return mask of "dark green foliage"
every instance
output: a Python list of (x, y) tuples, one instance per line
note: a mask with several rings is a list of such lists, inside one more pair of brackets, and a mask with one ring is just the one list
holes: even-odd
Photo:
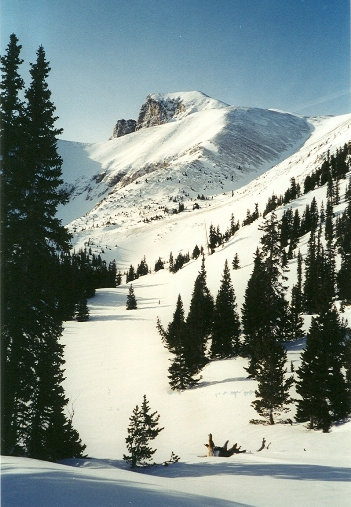
[(255, 392), (256, 398), (253, 402), (252, 405), (259, 414), (268, 419), (269, 424), (274, 424), (274, 414), (278, 414), (288, 409), (284, 407), (292, 401), (289, 395), (289, 390), (293, 382), (293, 376), (285, 380), (286, 368), (286, 352), (282, 344), (278, 343), (274, 335), (266, 334), (265, 339), (264, 351), (256, 364), (256, 370), (255, 377), (258, 382), (258, 388)]
[(335, 280), (334, 251), (332, 247), (325, 250), (321, 244), (320, 232), (317, 241), (313, 232), (311, 232), (309, 243), (308, 252), (305, 261), (305, 272), (304, 297), (305, 309), (307, 313), (319, 313), (327, 308), (335, 293)]
[(275, 194), (272, 194), (272, 195), (268, 200), (266, 207), (263, 213), (263, 217), (264, 217), (269, 213), (274, 210), (283, 203), (283, 198), (281, 197), (278, 198)]
[(197, 259), (200, 255), (200, 250), (198, 246), (199, 245), (195, 245), (195, 246), (192, 253), (192, 259)]
[(232, 263), (232, 267), (235, 271), (236, 270), (240, 268), (240, 263), (239, 258), (237, 253), (236, 253), (233, 259)]
[(255, 376), (257, 362), (263, 359), (266, 348), (265, 343), (266, 337), (274, 336), (278, 343), (289, 339), (290, 329), (288, 306), (284, 296), (284, 288), (281, 282), (282, 275), (281, 264), (281, 251), (279, 247), (279, 239), (278, 222), (273, 212), (269, 219), (264, 222), (262, 228), (264, 233), (261, 239), (262, 253), (257, 249), (254, 261), (254, 268), (246, 289), (242, 314), (242, 318), (245, 337), (244, 344), (244, 351), (251, 359), (247, 370), (250, 376)]
[(193, 372), (196, 373), (207, 363), (206, 353), (206, 344), (212, 329), (213, 308), (214, 306), (213, 299), (207, 286), (205, 265), (203, 256), (201, 269), (195, 281), (189, 312), (186, 322), (187, 328), (187, 340), (184, 344), (185, 353), (187, 358), (188, 364), (193, 367)]
[(279, 225), (280, 237), (280, 242), (282, 248), (286, 247), (291, 236), (291, 232), (293, 224), (293, 216), (292, 209), (291, 207), (284, 211), (284, 212), (281, 220)]
[(119, 270), (118, 273), (116, 271), (115, 286), (117, 287), (122, 284), (122, 274)]
[(351, 143), (347, 143), (343, 148), (337, 150), (331, 157), (329, 151), (327, 157), (327, 158), (318, 169), (306, 177), (304, 183), (304, 194), (312, 190), (317, 186), (321, 186), (327, 183), (328, 185), (328, 190), (327, 197), (333, 198), (334, 196), (333, 181), (345, 178), (350, 166), (349, 157), (351, 147)]
[(176, 354), (168, 371), (169, 373), (168, 377), (170, 386), (172, 390), (177, 390), (182, 391), (196, 386), (200, 379), (198, 378), (194, 378), (193, 369), (189, 364), (186, 357), (183, 346), (182, 346), (177, 349)]
[(136, 275), (135, 268), (132, 266), (134, 265), (130, 265), (129, 269), (126, 275), (126, 283), (133, 281), (138, 278), (137, 273)]
[(344, 345), (346, 337), (346, 327), (341, 323), (336, 309), (330, 307), (318, 317), (313, 319), (307, 338), (306, 347), (302, 355), (302, 363), (297, 373), (299, 378), (296, 389), (302, 399), (298, 400), (296, 420), (300, 422), (308, 421), (310, 429), (321, 429), (325, 432), (329, 431), (331, 424), (346, 417), (350, 412), (347, 384), (343, 373), (344, 357)]
[(294, 311), (297, 315), (303, 312), (303, 302), (302, 279), (302, 256), (300, 250), (297, 256), (297, 283), (293, 287), (291, 293), (291, 306), (293, 307)]
[(184, 312), (183, 303), (180, 295), (179, 294), (177, 301), (175, 312), (174, 312), (172, 321), (168, 324), (167, 330), (164, 330), (159, 320), (158, 320), (157, 324), (157, 328), (159, 332), (166, 347), (172, 352), (176, 353), (178, 349), (180, 349), (185, 340), (186, 336), (186, 328)]
[(156, 261), (154, 270), (156, 271), (154, 272), (160, 271), (158, 270), (164, 269), (164, 263), (160, 257), (158, 257), (160, 258)]
[(61, 160), (56, 151), (56, 137), (61, 131), (53, 126), (56, 119), (47, 80), (50, 69), (42, 47), (38, 49), (36, 62), (30, 66), (31, 83), (25, 94), (26, 101), (23, 107), (17, 96), (23, 85), (17, 71), (20, 62), (17, 38), (12, 35), (7, 54), (2, 60), (3, 78), (2, 82), (1, 113), (5, 119), (1, 129), (2, 175), (7, 196), (2, 215), (3, 267), (2, 281), (3, 289), (2, 340), (2, 384), (4, 392), (2, 418), (2, 449), (4, 453), (25, 455), (46, 459), (56, 459), (52, 435), (60, 435), (61, 455), (69, 457), (81, 455), (84, 449), (76, 433), (68, 430), (69, 424), (65, 415), (66, 399), (62, 388), (63, 374), (63, 348), (59, 341), (62, 330), (62, 320), (60, 312), (60, 301), (56, 289), (60, 282), (60, 265), (57, 252), (68, 252), (70, 236), (55, 215), (58, 206), (66, 202), (67, 196), (61, 189)]
[(157, 436), (164, 428), (159, 427), (159, 420), (160, 416), (156, 411), (150, 414), (149, 402), (144, 394), (141, 408), (137, 405), (134, 409), (130, 418), (130, 422), (127, 430), (129, 435), (126, 438), (126, 444), (129, 455), (123, 455), (123, 459), (134, 468), (138, 466), (145, 466), (150, 464), (149, 461), (157, 450), (149, 447), (149, 442), (157, 437)]
[(231, 215), (230, 224), (230, 236), (233, 236), (239, 229), (240, 228), (239, 221), (235, 222), (234, 214)]
[(188, 262), (189, 262), (190, 258), (189, 253), (183, 254), (180, 252), (177, 256), (173, 264), (173, 267), (172, 272), (175, 273), (180, 270), (183, 266), (185, 264)]
[(228, 262), (226, 261), (219, 291), (216, 300), (213, 315), (211, 354), (212, 358), (224, 358), (233, 357), (239, 354), (240, 342), (239, 343), (240, 329), (240, 324), (239, 317), (236, 310), (236, 301), (234, 289), (231, 280)]
[(248, 225), (252, 223), (259, 218), (259, 214), (258, 205), (259, 204), (255, 203), (255, 209), (253, 213), (252, 214), (248, 208), (247, 212), (246, 217), (243, 221), (242, 224), (244, 226)]
[(283, 201), (285, 205), (289, 202), (294, 200), (301, 195), (301, 191), (300, 186), (296, 181), (295, 178), (291, 178), (290, 182), (290, 186), (288, 190), (285, 192)]
[(327, 202), (325, 221), (325, 238), (328, 244), (330, 245), (333, 241), (334, 237), (333, 222), (334, 213), (333, 215), (333, 204), (332, 202), (329, 198)]
[(132, 285), (130, 285), (129, 288), (129, 292), (127, 296), (126, 307), (127, 310), (133, 310), (137, 309), (137, 302)]
[(220, 232), (219, 227), (215, 228), (211, 223), (209, 230), (209, 245), (208, 243), (209, 248), (213, 253), (214, 249), (222, 243), (222, 236)]
[(336, 226), (336, 244), (341, 257), (341, 266), (337, 276), (337, 281), (339, 296), (341, 299), (347, 303), (351, 303), (351, 198), (348, 196), (348, 204), (343, 214), (337, 221)]
[(172, 272), (173, 272), (174, 266), (174, 260), (172, 252), (170, 252), (169, 261), (169, 271)]
[(169, 370), (169, 384), (173, 390), (184, 390), (193, 387), (200, 380), (194, 378), (194, 369), (186, 355), (186, 350), (190, 349), (184, 345), (188, 344), (187, 327), (185, 321), (184, 311), (181, 297), (179, 294), (176, 307), (173, 317), (166, 330), (163, 327), (159, 319), (157, 321), (157, 328), (166, 347), (175, 355)]
[(290, 333), (289, 340), (297, 341), (303, 337), (303, 321), (300, 315), (302, 313), (304, 305), (304, 300), (302, 288), (302, 256), (299, 250), (297, 258), (297, 283), (292, 287), (291, 302), (289, 307), (289, 311)]
[[(140, 276), (144, 276), (148, 274), (149, 273), (149, 269), (147, 264), (146, 262), (145, 255), (137, 267), (137, 269), (135, 278), (139, 278)], [(133, 279), (129, 280), (127, 281), (133, 281), (131, 280)]]
[(77, 321), (80, 322), (85, 322), (89, 320), (89, 312), (86, 298), (81, 298), (77, 304), (76, 307), (75, 316)]

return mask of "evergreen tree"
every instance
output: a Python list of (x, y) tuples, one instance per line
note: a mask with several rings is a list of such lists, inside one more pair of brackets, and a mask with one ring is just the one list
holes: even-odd
[(167, 330), (164, 330), (158, 318), (157, 328), (166, 346), (170, 351), (175, 353), (179, 350), (186, 339), (186, 327), (184, 313), (183, 303), (180, 294), (179, 295), (177, 301), (175, 312), (174, 312), (172, 321), (168, 325)]
[(172, 252), (170, 252), (169, 261), (169, 271), (172, 272), (173, 272), (174, 268), (174, 261)]
[(79, 301), (76, 306), (75, 316), (77, 321), (80, 322), (84, 322), (89, 320), (89, 312), (87, 304), (87, 299), (83, 296)]
[(1, 139), (0, 147), (1, 151), (1, 180), (2, 184), (1, 205), (1, 226), (2, 250), (7, 252), (6, 238), (9, 248), (7, 254), (11, 252), (11, 245), (16, 238), (11, 236), (17, 232), (18, 222), (20, 218), (20, 205), (25, 193), (22, 182), (24, 178), (23, 149), (23, 120), (23, 103), (20, 99), (20, 94), (24, 87), (24, 82), (19, 73), (19, 67), (23, 62), (20, 56), (22, 46), (18, 44), (18, 38), (12, 33), (5, 55), (1, 56), (1, 64), (2, 80), (0, 86), (0, 95), (1, 117), (0, 127)]
[(138, 466), (144, 466), (150, 464), (149, 461), (157, 450), (151, 448), (149, 445), (150, 440), (154, 440), (157, 436), (164, 428), (159, 428), (159, 420), (160, 416), (156, 411), (150, 414), (149, 402), (144, 394), (141, 408), (137, 405), (134, 409), (130, 418), (130, 423), (127, 430), (128, 434), (126, 441), (127, 449), (130, 455), (123, 455), (123, 459), (134, 468)]
[(206, 353), (206, 343), (211, 333), (212, 327), (213, 308), (214, 306), (213, 299), (207, 286), (205, 264), (203, 256), (202, 261), (201, 269), (195, 281), (189, 312), (186, 320), (187, 330), (187, 339), (184, 345), (185, 352), (188, 363), (193, 369), (193, 373), (197, 373), (207, 362)]
[(132, 284), (129, 287), (129, 292), (127, 296), (126, 307), (127, 310), (133, 310), (137, 309), (137, 301), (135, 296), (134, 291)]
[(277, 217), (273, 212), (268, 220), (267, 218), (260, 229), (265, 231), (261, 239), (262, 251), (257, 250), (254, 262), (254, 269), (247, 286), (242, 314), (243, 326), (245, 335), (244, 350), (250, 359), (249, 366), (247, 370), (250, 376), (255, 376), (258, 360), (263, 360), (266, 349), (265, 338), (274, 335), (279, 343), (289, 339), (290, 331), (290, 323), (288, 317), (288, 305), (284, 295), (285, 290), (281, 282), (282, 275), (281, 266), (281, 252), (279, 246), (279, 235)]
[(199, 382), (200, 378), (194, 378), (193, 370), (188, 361), (183, 346), (180, 346), (176, 351), (175, 356), (170, 367), (168, 371), (169, 373), (168, 377), (170, 386), (172, 390), (177, 390), (182, 391), (195, 386)]
[(318, 278), (319, 278), (317, 258), (317, 247), (316, 242), (315, 235), (313, 231), (311, 231), (309, 240), (308, 245), (308, 251), (307, 255), (305, 259), (305, 271), (304, 294), (305, 308), (307, 312), (311, 313), (315, 312), (318, 302), (318, 297), (316, 289), (318, 286)]
[(336, 229), (336, 242), (341, 258), (341, 264), (340, 269), (337, 275), (337, 282), (340, 300), (341, 299), (347, 303), (351, 303), (351, 195), (348, 199), (348, 204), (344, 212), (337, 222)]
[(136, 275), (135, 269), (132, 264), (131, 264), (127, 273), (126, 278), (126, 283), (133, 281), (138, 278), (137, 273)]
[(258, 382), (258, 388), (255, 392), (256, 398), (253, 402), (252, 405), (259, 414), (267, 418), (270, 424), (274, 424), (274, 415), (286, 410), (285, 406), (293, 401), (289, 396), (289, 389), (293, 382), (293, 376), (286, 379), (284, 377), (287, 371), (286, 366), (286, 352), (283, 346), (277, 342), (276, 337), (274, 335), (265, 337), (265, 352), (258, 360), (256, 367), (256, 372), (255, 377)]
[(232, 267), (235, 271), (236, 270), (240, 268), (240, 263), (238, 255), (238, 253), (236, 253), (233, 259), (232, 263)]
[(332, 201), (328, 198), (326, 210), (325, 225), (325, 238), (327, 242), (327, 243), (331, 244), (333, 240), (334, 236), (333, 231), (333, 205)]
[(139, 278), (141, 276), (147, 275), (149, 271), (145, 256), (137, 267), (136, 276), (136, 278)]
[(302, 276), (302, 256), (299, 250), (297, 261), (297, 283), (292, 287), (291, 302), (289, 308), (289, 313), (290, 333), (289, 340), (295, 341), (300, 339), (304, 336), (303, 329), (303, 321), (301, 315), (303, 308)]
[(238, 355), (240, 345), (239, 341), (240, 331), (240, 323), (238, 314), (236, 310), (236, 301), (234, 289), (231, 281), (229, 268), (226, 260), (220, 287), (216, 300), (213, 315), (212, 341), (211, 348), (211, 356), (214, 358), (226, 358)]
[(197, 259), (200, 255), (200, 250), (198, 246), (196, 244), (195, 246), (192, 253), (192, 259)]
[(164, 263), (160, 257), (158, 257), (160, 258), (156, 261), (154, 270), (156, 271), (154, 272), (160, 271), (158, 270), (164, 269)]
[[(40, 47), (37, 53), (37, 61), (30, 67), (31, 83), (25, 94), (26, 101), (20, 126), (9, 142), (14, 148), (15, 158), (21, 162), (18, 166), (7, 164), (9, 152), (4, 158), (3, 172), (9, 197), (5, 208), (4, 223), (5, 244), (4, 255), (4, 295), (6, 303), (3, 313), (2, 331), (3, 337), (3, 387), (5, 395), (3, 401), (3, 452), (14, 454), (20, 453), (34, 457), (52, 459), (48, 445), (49, 434), (61, 434), (61, 446), (68, 458), (85, 449), (73, 431), (63, 431), (68, 424), (65, 414), (66, 399), (62, 388), (63, 374), (63, 347), (58, 342), (63, 329), (56, 290), (59, 270), (58, 251), (67, 251), (69, 247), (69, 234), (56, 217), (57, 205), (66, 203), (67, 195), (60, 190), (62, 161), (56, 151), (56, 136), (62, 131), (53, 127), (56, 119), (47, 80), (50, 69), (45, 57), (44, 49)], [(3, 91), (9, 86), (5, 79), (1, 82)], [(10, 46), (13, 50), (16, 38), (12, 36)], [(18, 117), (18, 105), (14, 115)], [(16, 179), (10, 176), (16, 171)], [(1, 136), (8, 135), (4, 129)], [(21, 184), (16, 188), (18, 180)]]
[(117, 287), (122, 284), (122, 275), (121, 271), (119, 271), (117, 272), (116, 273), (115, 286)]
[(344, 418), (350, 413), (346, 380), (343, 373), (344, 357), (344, 343), (346, 336), (345, 326), (341, 323), (336, 308), (329, 308), (312, 321), (311, 327), (307, 336), (306, 347), (302, 355), (302, 363), (297, 373), (299, 378), (296, 389), (301, 398), (298, 402), (296, 419), (300, 422), (308, 421), (310, 429), (321, 429), (325, 432), (329, 431), (331, 424)]

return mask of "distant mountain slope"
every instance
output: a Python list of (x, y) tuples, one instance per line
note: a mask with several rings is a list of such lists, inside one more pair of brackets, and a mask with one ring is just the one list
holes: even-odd
[(71, 194), (70, 202), (61, 213), (66, 223), (88, 212), (98, 204), (99, 214), (104, 213), (107, 220), (118, 222), (127, 210), (137, 206), (140, 212), (140, 199), (149, 207), (142, 214), (144, 218), (150, 218), (163, 207), (173, 208), (171, 201), (178, 202), (188, 201), (200, 195), (209, 196), (238, 188), (281, 161), (301, 147), (311, 133), (312, 127), (307, 119), (287, 113), (253, 108), (244, 108), (228, 106), (199, 92), (184, 92), (179, 94), (151, 95), (142, 107), (136, 131), (103, 143), (84, 145), (76, 143), (59, 142), (59, 148), (64, 160), (64, 179)]

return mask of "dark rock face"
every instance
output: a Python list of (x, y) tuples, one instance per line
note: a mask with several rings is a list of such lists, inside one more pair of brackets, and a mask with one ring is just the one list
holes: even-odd
[(117, 122), (112, 135), (110, 139), (117, 138), (131, 133), (141, 129), (163, 124), (166, 123), (179, 114), (185, 111), (185, 107), (180, 98), (154, 98), (150, 95), (146, 97), (146, 102), (141, 107), (138, 120), (136, 121), (132, 119), (126, 120), (122, 119), (117, 121)]
[(121, 119), (122, 120), (118, 120), (115, 127), (111, 138), (109, 139), (117, 138), (131, 133), (135, 131), (136, 129), (136, 121), (132, 119), (127, 120)]
[(163, 100), (156, 100), (149, 95), (146, 101), (141, 107), (136, 127), (137, 130), (167, 123), (170, 120), (177, 114), (185, 110), (185, 108), (180, 98)]

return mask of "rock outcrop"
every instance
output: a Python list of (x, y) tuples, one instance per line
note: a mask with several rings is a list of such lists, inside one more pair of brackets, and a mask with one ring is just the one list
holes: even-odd
[(136, 121), (132, 119), (127, 120), (121, 119), (122, 120), (118, 120), (116, 124), (112, 135), (110, 139), (118, 138), (131, 133), (135, 131), (136, 129)]
[(185, 107), (180, 98), (168, 98), (164, 100), (162, 99), (155, 100), (150, 94), (147, 98), (145, 103), (141, 107), (136, 127), (137, 130), (163, 124), (169, 121), (178, 114), (185, 111)]

